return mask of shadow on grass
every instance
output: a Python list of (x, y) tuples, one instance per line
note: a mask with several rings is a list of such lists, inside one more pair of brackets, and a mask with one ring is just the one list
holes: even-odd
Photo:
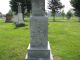
[(28, 29), (28, 25), (24, 25), (26, 26), (22, 26), (16, 27), (15, 25), (14, 29), (25, 28), (23, 29)]

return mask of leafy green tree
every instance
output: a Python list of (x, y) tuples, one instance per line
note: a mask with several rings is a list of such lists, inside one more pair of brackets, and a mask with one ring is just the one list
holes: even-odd
[(70, 20), (72, 16), (73, 15), (71, 11), (69, 10), (66, 15), (67, 19)]
[(21, 4), (22, 13), (24, 14), (26, 9), (27, 9), (27, 12), (30, 13), (31, 9), (31, 0), (10, 0), (10, 6), (13, 12), (14, 11), (17, 15), (18, 11), (18, 4), (16, 3), (20, 2)]
[(65, 14), (64, 10), (62, 10), (61, 14), (63, 18), (64, 21)]
[(70, 2), (74, 9), (73, 9), (75, 12), (75, 14), (78, 18), (79, 16), (79, 22), (80, 20), (80, 0), (71, 0), (71, 2)]
[(62, 9), (64, 7), (60, 1), (61, 0), (50, 0), (49, 3), (49, 9), (52, 11), (53, 21), (55, 21), (55, 16), (56, 12), (59, 12), (61, 8)]

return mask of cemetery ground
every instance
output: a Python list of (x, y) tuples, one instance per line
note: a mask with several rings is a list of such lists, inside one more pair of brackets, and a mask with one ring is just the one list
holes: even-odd
[[(72, 21), (57, 22), (49, 22), (48, 29), (49, 30), (48, 32), (48, 36), (49, 38), (48, 39), (51, 45), (51, 49), (54, 56), (59, 57), (60, 57), (61, 60), (80, 60), (80, 22), (75, 22), (76, 18), (75, 18), (71, 20), (75, 20), (71, 22)], [(26, 60), (24, 59), (26, 54), (26, 53), (30, 38), (29, 36), (30, 36), (29, 26), (27, 26), (20, 28), (15, 29), (15, 27), (13, 23), (4, 23), (4, 21), (0, 20), (0, 60)], [(50, 21), (52, 18), (49, 18)], [(28, 24), (29, 24), (29, 22), (25, 23)], [(59, 19), (61, 18), (57, 18), (55, 19)]]

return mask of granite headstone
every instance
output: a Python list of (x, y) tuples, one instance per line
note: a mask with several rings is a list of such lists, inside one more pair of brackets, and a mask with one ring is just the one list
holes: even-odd
[(18, 20), (16, 20), (16, 26), (18, 27), (25, 26), (23, 18), (23, 16), (21, 8), (21, 4), (22, 3), (18, 2), (18, 15), (17, 13)]
[(32, 0), (32, 16), (30, 18), (30, 43), (28, 48), (28, 52), (25, 59), (28, 60), (53, 60), (53, 58), (50, 49), (51, 51), (50, 46), (48, 40), (48, 18), (45, 14), (45, 0)]

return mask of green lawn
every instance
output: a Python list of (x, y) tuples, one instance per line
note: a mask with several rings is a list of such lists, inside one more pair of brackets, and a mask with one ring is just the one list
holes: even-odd
[(80, 23), (76, 22), (54, 22), (53, 24), (53, 22), (49, 24), (49, 40), (51, 44), (52, 52), (55, 56), (59, 56), (62, 57), (63, 60), (80, 60)]
[[(80, 60), (80, 40), (79, 42), (80, 38), (80, 23), (78, 22), (49, 22), (49, 30), (48, 34), (49, 36), (48, 40), (50, 41), (52, 52), (54, 56), (58, 56), (62, 58), (64, 60)], [(27, 48), (29, 43), (30, 37), (29, 37), (30, 35), (29, 28), (28, 26), (21, 28), (15, 29), (15, 28), (14, 24), (10, 23), (4, 23), (4, 21), (0, 21), (0, 60), (26, 60), (24, 59), (27, 52)]]

